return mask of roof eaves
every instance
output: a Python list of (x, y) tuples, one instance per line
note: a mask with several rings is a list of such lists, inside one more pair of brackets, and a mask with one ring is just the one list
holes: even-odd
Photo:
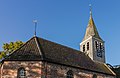
[(105, 63), (104, 64), (113, 75), (116, 75)]

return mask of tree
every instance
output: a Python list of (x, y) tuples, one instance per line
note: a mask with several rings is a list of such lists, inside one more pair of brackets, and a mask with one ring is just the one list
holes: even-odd
[(24, 43), (21, 41), (15, 41), (17, 42), (4, 43), (2, 48), (4, 49), (5, 54), (9, 54), (21, 47)]
[(1, 52), (0, 56), (0, 60), (1, 59), (6, 56), (6, 53), (5, 52)]

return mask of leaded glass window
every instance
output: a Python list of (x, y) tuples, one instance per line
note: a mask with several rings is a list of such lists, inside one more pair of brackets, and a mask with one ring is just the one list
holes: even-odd
[(17, 78), (26, 78), (26, 72), (24, 68), (22, 67), (18, 69), (18, 71)]

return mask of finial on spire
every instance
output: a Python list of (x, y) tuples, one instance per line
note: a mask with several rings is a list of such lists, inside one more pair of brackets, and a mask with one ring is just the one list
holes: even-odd
[(34, 36), (36, 36), (36, 30), (37, 24), (37, 20), (33, 20), (33, 22), (35, 27), (34, 32)]
[(89, 4), (90, 10), (90, 15), (92, 15), (92, 6), (93, 5)]

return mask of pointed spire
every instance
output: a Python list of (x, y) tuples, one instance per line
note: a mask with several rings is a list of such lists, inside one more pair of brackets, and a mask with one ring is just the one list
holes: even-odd
[[(90, 16), (89, 21), (90, 19), (93, 20), (92, 16), (92, 6), (93, 5), (89, 4), (90, 12)], [(95, 21), (93, 21), (93, 22), (94, 22)]]
[(99, 35), (96, 27), (92, 16), (92, 8), (91, 4), (89, 4), (90, 10), (90, 16), (88, 24), (85, 35), (83, 41), (90, 37), (91, 36), (93, 36), (101, 40), (102, 40)]

